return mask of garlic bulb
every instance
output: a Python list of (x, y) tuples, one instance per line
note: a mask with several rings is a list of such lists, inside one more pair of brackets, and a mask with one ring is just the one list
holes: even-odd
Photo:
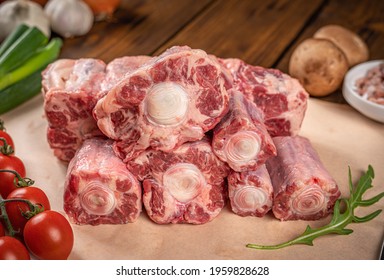
[(80, 0), (49, 0), (45, 7), (45, 13), (49, 16), (52, 30), (64, 37), (69, 38), (67, 37), (79, 36), (84, 35), (89, 32), (93, 25), (94, 20), (94, 16), (92, 11), (87, 4)]
[(23, 23), (29, 26), (35, 26), (41, 30), (47, 37), (50, 37), (50, 25), (49, 20), (44, 11), (42, 7), (38, 4), (31, 1), (23, 0), (9, 0), (1, 3), (0, 8), (0, 40), (4, 39), (6, 36), (12, 32), (14, 28)]

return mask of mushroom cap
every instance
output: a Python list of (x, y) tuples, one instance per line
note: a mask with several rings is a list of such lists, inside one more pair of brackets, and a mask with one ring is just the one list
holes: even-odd
[(328, 40), (322, 39), (309, 38), (299, 44), (291, 55), (289, 65), (289, 74), (295, 78), (297, 78), (306, 90), (313, 96), (325, 96), (333, 92), (339, 88), (348, 69), (348, 62), (345, 55), (335, 44)]
[(330, 40), (344, 52), (349, 64), (349, 68), (355, 65), (368, 60), (369, 56), (369, 51), (367, 45), (359, 35), (344, 27), (339, 25), (326, 25), (317, 30), (317, 31), (313, 36), (314, 38)]

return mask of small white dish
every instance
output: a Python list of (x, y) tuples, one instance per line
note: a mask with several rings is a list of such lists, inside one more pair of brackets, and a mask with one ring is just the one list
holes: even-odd
[(343, 87), (342, 92), (345, 99), (348, 103), (358, 111), (364, 115), (370, 118), (379, 122), (384, 123), (384, 105), (381, 105), (368, 100), (366, 98), (359, 95), (356, 89), (356, 81), (366, 75), (367, 71), (375, 67), (384, 62), (384, 60), (375, 60), (373, 61), (369, 61), (355, 66), (349, 70), (344, 78)]

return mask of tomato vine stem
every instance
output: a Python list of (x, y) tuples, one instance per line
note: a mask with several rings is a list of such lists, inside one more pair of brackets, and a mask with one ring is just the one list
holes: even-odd
[[(5, 138), (4, 137), (0, 137), (0, 141), (3, 142), (3, 146), (0, 146), (0, 153), (7, 156), (13, 154), (14, 152), (14, 150), (12, 146), (8, 144)], [(0, 127), (2, 127), (1, 125)]]
[(0, 120), (0, 129), (1, 131), (5, 131), (4, 121), (1, 119)]
[(24, 178), (17, 172), (13, 170), (5, 169), (0, 169), (0, 172), (5, 172), (12, 173), (15, 175), (14, 182), (15, 186), (19, 188), (22, 187), (26, 187), (30, 186), (34, 184), (34, 182), (32, 179), (28, 178)]
[(34, 204), (28, 200), (26, 199), (18, 198), (4, 199), (0, 194), (0, 219), (4, 221), (6, 227), (9, 235), (13, 237), (19, 232), (14, 230), (11, 222), (8, 216), (6, 209), (6, 203), (15, 202), (19, 202), (26, 203), (28, 206), (30, 210), (22, 213), (25, 218), (28, 219), (37, 214), (43, 211), (44, 211), (44, 207), (38, 204)]
[[(18, 232), (14, 230), (11, 223), (6, 210), (5, 204), (11, 202), (21, 202), (27, 204), (30, 210), (22, 213), (25, 218), (28, 219), (44, 210), (42, 206), (35, 204), (31, 203), (28, 199), (17, 198), (5, 199), (0, 195), (0, 219), (4, 221), (5, 225), (10, 236), (14, 237)], [(23, 178), (19, 173), (14, 170), (4, 169), (0, 169), (0, 173), (2, 172), (11, 173), (15, 175), (14, 182), (15, 186), (19, 188), (22, 187), (26, 187), (30, 186), (34, 184), (33, 180), (29, 178)], [(0, 140), (2, 140), (1, 136)], [(6, 146), (6, 140), (5, 143)]]

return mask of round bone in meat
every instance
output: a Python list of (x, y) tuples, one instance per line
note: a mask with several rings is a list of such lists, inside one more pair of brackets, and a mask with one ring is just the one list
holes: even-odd
[(246, 98), (242, 93), (235, 91), (231, 93), (229, 112), (213, 130), (212, 148), (214, 152), (222, 161), (227, 162), (232, 169), (238, 172), (249, 170), (255, 170), (261, 165), (270, 157), (276, 155), (276, 150), (272, 140), (264, 124), (263, 114), (254, 103)]
[(166, 82), (157, 84), (149, 91), (144, 101), (144, 107), (145, 105), (144, 113), (146, 117), (149, 122), (155, 125), (168, 126), (176, 126), (180, 124), (184, 121), (188, 111), (188, 95), (185, 90), (176, 83), (170, 82)]
[(168, 189), (172, 196), (179, 201), (184, 203), (189, 201), (196, 197), (200, 193), (200, 189), (206, 187), (206, 182), (204, 177), (200, 170), (194, 165), (189, 163), (179, 163), (167, 169), (163, 176), (163, 181), (164, 187)]
[(336, 182), (325, 168), (320, 159), (319, 156), (307, 138), (300, 136), (291, 137), (287, 136), (273, 138), (277, 151), (277, 156), (267, 160), (266, 165), (270, 175), (274, 190), (274, 198), (272, 210), (276, 218), (283, 220), (295, 220), (299, 219), (306, 220), (314, 220), (322, 218), (326, 216), (331, 212), (336, 201), (340, 195), (340, 191)]
[(108, 188), (106, 188), (104, 184), (99, 181), (91, 181), (85, 184), (87, 185), (79, 195), (79, 201), (81, 206), (88, 214), (95, 215), (107, 215), (111, 213), (115, 209), (116, 205), (116, 200), (113, 191)]
[(255, 158), (258, 154), (260, 150), (260, 140), (259, 135), (251, 131), (241, 131), (237, 133), (229, 137), (229, 138), (226, 142), (225, 148), (225, 152), (227, 157), (227, 161), (232, 164), (241, 163), (247, 162)]
[(273, 194), (273, 188), (270, 177), (265, 165), (261, 165), (257, 170), (251, 170), (243, 172), (237, 172), (231, 171), (228, 177), (228, 193), (232, 211), (240, 216), (250, 216), (263, 217), (272, 208)]
[(98, 126), (102, 132), (110, 138), (116, 140), (114, 149), (118, 155), (127, 161), (135, 157), (141, 152), (149, 147), (168, 152), (188, 141), (193, 141), (202, 139), (207, 131), (213, 128), (222, 118), (228, 110), (228, 103), (229, 97), (224, 85), (224, 80), (219, 63), (208, 56), (204, 51), (187, 47), (172, 47), (159, 56), (154, 58), (135, 71), (130, 73), (108, 92), (106, 96), (100, 100), (95, 108), (94, 113)]
[(261, 206), (267, 202), (268, 196), (268, 195), (264, 190), (255, 188), (252, 186), (246, 186), (242, 188), (237, 190), (236, 189), (233, 199), (234, 202), (241, 210), (246, 211), (250, 211), (256, 208), (256, 209), (261, 207)]
[(142, 209), (142, 194), (141, 185), (137, 179), (129, 172), (123, 161), (114, 154), (112, 147), (112, 140), (95, 137), (90, 139), (86, 139), (76, 153), (70, 162), (67, 171), (66, 179), (64, 187), (64, 210), (71, 222), (82, 225), (117, 224), (124, 224), (130, 222), (135, 222), (138, 218)]
[(198, 141), (185, 143), (174, 150), (170, 152), (148, 149), (127, 164), (128, 168), (138, 179), (143, 181), (143, 204), (148, 215), (153, 221), (159, 224), (178, 223), (203, 224), (209, 222), (217, 216), (225, 205), (226, 197), (226, 192), (225, 179), (229, 172), (229, 167), (223, 162), (218, 159), (212, 151), (211, 146), (207, 138)]

